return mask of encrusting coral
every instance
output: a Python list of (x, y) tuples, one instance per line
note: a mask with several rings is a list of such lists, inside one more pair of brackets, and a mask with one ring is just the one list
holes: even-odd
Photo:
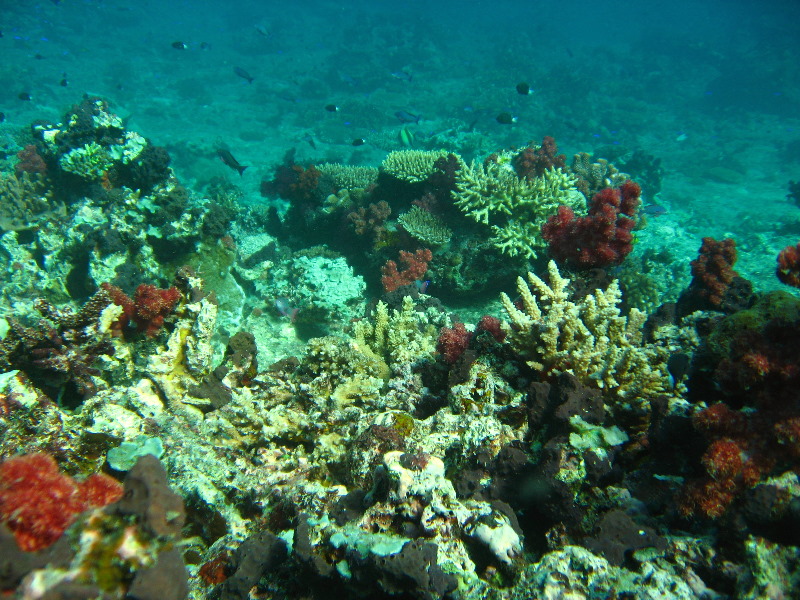
[(571, 300), (567, 288), (569, 281), (561, 276), (555, 262), (549, 262), (549, 285), (533, 273), (528, 273), (528, 282), (518, 277), (517, 288), (522, 305), (518, 308), (505, 293), (501, 294), (501, 301), (512, 323), (508, 337), (512, 347), (523, 355), (530, 366), (547, 374), (572, 373), (587, 385), (594, 385), (622, 397), (633, 395), (649, 396), (666, 392), (669, 388), (667, 368), (668, 352), (663, 348), (642, 342), (642, 327), (648, 315), (634, 308), (624, 317), (617, 306), (622, 300), (617, 280), (613, 281), (606, 291), (598, 290), (577, 302)]

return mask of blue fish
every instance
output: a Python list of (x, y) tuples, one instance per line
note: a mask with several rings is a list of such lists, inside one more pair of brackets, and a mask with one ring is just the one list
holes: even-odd
[(404, 110), (401, 110), (394, 113), (395, 116), (403, 123), (411, 123), (418, 124), (421, 118), (419, 115), (415, 115)]
[(648, 204), (641, 209), (643, 213), (649, 216), (655, 217), (660, 216), (666, 213), (667, 209), (663, 206), (656, 204)]

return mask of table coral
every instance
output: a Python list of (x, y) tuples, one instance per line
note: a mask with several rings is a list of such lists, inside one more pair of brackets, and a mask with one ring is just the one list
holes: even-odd
[(400, 150), (391, 152), (387, 155), (381, 165), (383, 171), (402, 181), (409, 183), (422, 183), (437, 171), (436, 163), (439, 159), (446, 158), (453, 155), (445, 151)]
[(575, 374), (583, 383), (595, 385), (619, 396), (650, 396), (668, 391), (669, 387), (666, 365), (668, 353), (664, 348), (642, 342), (642, 329), (647, 315), (634, 308), (626, 317), (621, 315), (618, 305), (622, 299), (616, 279), (606, 291), (598, 290), (577, 302), (570, 299), (567, 289), (569, 281), (561, 276), (554, 261), (549, 261), (549, 285), (532, 273), (528, 273), (528, 282), (518, 277), (517, 290), (521, 297), (521, 307), (516, 306), (505, 293), (501, 294), (501, 301), (511, 322), (508, 338), (513, 348), (525, 358), (529, 365), (547, 375), (567, 372)]

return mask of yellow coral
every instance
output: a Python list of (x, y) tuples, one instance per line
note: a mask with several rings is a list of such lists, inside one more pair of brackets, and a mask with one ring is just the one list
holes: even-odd
[(374, 167), (346, 165), (338, 163), (324, 163), (316, 166), (317, 170), (321, 172), (324, 177), (329, 177), (336, 190), (350, 190), (363, 189), (368, 187), (376, 182), (378, 175), (378, 169)]
[(395, 366), (411, 364), (434, 354), (438, 333), (437, 328), (428, 322), (425, 315), (415, 310), (413, 299), (409, 296), (404, 296), (401, 310), (393, 310), (390, 315), (387, 305), (378, 301), (374, 322), (362, 320), (354, 325), (354, 334), (356, 345), (361, 352), (381, 357), (389, 364)]
[(642, 327), (646, 319), (646, 314), (634, 308), (627, 317), (622, 315), (618, 307), (622, 297), (616, 279), (606, 291), (598, 290), (576, 303), (570, 300), (567, 288), (569, 281), (561, 276), (555, 263), (551, 261), (548, 266), (550, 285), (532, 273), (528, 273), (528, 282), (518, 277), (517, 288), (522, 300), (522, 309), (517, 308), (505, 293), (501, 294), (501, 301), (514, 327), (509, 328), (509, 340), (513, 347), (527, 358), (529, 366), (550, 373), (572, 373), (587, 385), (594, 385), (622, 397), (634, 395), (648, 396), (667, 392), (670, 388), (666, 364), (669, 352), (664, 348), (651, 344), (642, 344)]

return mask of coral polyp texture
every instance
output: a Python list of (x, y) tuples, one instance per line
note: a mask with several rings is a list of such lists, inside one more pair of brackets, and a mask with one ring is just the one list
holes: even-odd
[(780, 281), (790, 286), (800, 288), (800, 242), (795, 246), (788, 246), (781, 251), (778, 256), (778, 262), (777, 275)]

